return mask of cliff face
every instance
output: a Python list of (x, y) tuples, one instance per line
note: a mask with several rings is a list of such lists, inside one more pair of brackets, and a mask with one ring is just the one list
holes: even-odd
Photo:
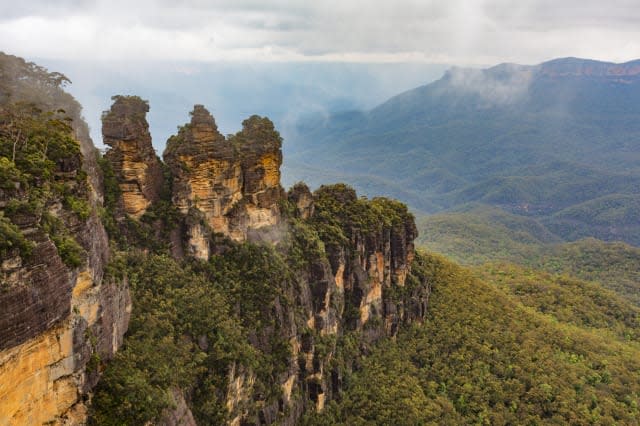
[(80, 161), (72, 166), (59, 171), (59, 178), (78, 188), (74, 196), (84, 199), (90, 209), (88, 217), (83, 219), (65, 207), (62, 200), (56, 197), (48, 200), (43, 214), (49, 216), (76, 241), (81, 249), (76, 263), (70, 265), (68, 260), (61, 257), (63, 246), (68, 240), (54, 241), (40, 224), (43, 219), (28, 213), (13, 213), (9, 203), (0, 204), (0, 212), (7, 214), (33, 245), (33, 251), (27, 256), (13, 250), (1, 263), (0, 313), (0, 424), (36, 424), (49, 423), (82, 424), (85, 420), (87, 411), (82, 398), (97, 384), (102, 363), (110, 359), (121, 344), (127, 327), (131, 305), (127, 283), (111, 278), (105, 278), (105, 269), (109, 259), (109, 247), (106, 233), (97, 215), (95, 201), (100, 198), (89, 183), (89, 177), (77, 183)]
[(103, 125), (102, 130), (104, 143), (112, 148), (105, 155), (111, 163), (118, 179), (122, 195), (122, 207), (125, 213), (135, 218), (141, 217), (150, 205), (159, 199), (163, 181), (162, 167), (151, 144), (151, 138), (146, 117), (149, 107), (146, 102), (135, 96), (115, 96), (115, 101), (110, 110), (104, 113), (102, 119)]
[[(378, 199), (371, 202), (359, 200), (351, 188), (341, 185), (320, 188), (312, 197), (304, 185), (297, 184), (289, 193), (289, 199), (296, 202), (296, 215), (316, 225), (324, 245), (325, 256), (311, 262), (306, 278), (308, 289), (303, 288), (303, 296), (308, 290), (308, 296), (301, 299), (307, 307), (307, 327), (316, 333), (307, 334), (298, 332), (295, 344), (305, 359), (299, 366), (300, 387), (315, 409), (321, 411), (326, 402), (337, 397), (342, 388), (342, 376), (352, 368), (353, 359), (344, 359), (342, 364), (334, 362), (339, 351), (345, 351), (336, 342), (348, 335), (357, 336), (360, 343), (354, 358), (368, 345), (383, 337), (394, 337), (401, 325), (422, 320), (425, 316), (431, 288), (420, 273), (411, 272), (415, 254), (413, 241), (418, 236), (413, 218), (402, 204), (389, 200)], [(324, 222), (329, 216), (342, 231), (337, 233)], [(364, 217), (368, 217), (369, 223), (356, 223)], [(329, 348), (325, 346), (327, 341), (332, 342)]]
[[(300, 257), (301, 263), (294, 267), (295, 285), (278, 285), (280, 294), (271, 305), (266, 298), (264, 303), (272, 308), (266, 314), (275, 319), (275, 326), (264, 330), (252, 339), (252, 344), (267, 353), (274, 350), (268, 343), (278, 339), (289, 343), (292, 356), (276, 380), (281, 392), (276, 400), (262, 400), (256, 389), (256, 377), (249, 371), (238, 371), (235, 367), (229, 379), (227, 404), (230, 414), (229, 424), (270, 424), (295, 425), (304, 412), (323, 410), (327, 402), (339, 397), (343, 387), (343, 378), (349, 374), (368, 347), (381, 338), (395, 336), (402, 325), (421, 320), (426, 316), (431, 287), (414, 263), (415, 255), (413, 241), (418, 236), (413, 218), (402, 204), (384, 199), (369, 201), (358, 199), (352, 189), (343, 185), (323, 187), (313, 195), (304, 184), (297, 184), (288, 194), (291, 209), (289, 223), (289, 260), (294, 250)], [(331, 224), (326, 222), (327, 217), (337, 219)], [(358, 223), (365, 216), (365, 223)]]
[(236, 240), (245, 235), (250, 236), (252, 231), (271, 226), (277, 225), (280, 219), (278, 202), (282, 199), (284, 195), (280, 182), (280, 167), (282, 163), (281, 138), (270, 119), (253, 116), (243, 122), (243, 128), (232, 140), (241, 154), (243, 175), (243, 190), (244, 200), (240, 213), (233, 222), (233, 226), (236, 230)]
[[(223, 234), (237, 241), (243, 241), (249, 238), (252, 231), (279, 224), (279, 209), (278, 204), (283, 192), (280, 186), (280, 166), (282, 162), (281, 139), (269, 120), (255, 116), (243, 122), (243, 130), (228, 140), (219, 133), (213, 117), (202, 105), (196, 105), (191, 115), (191, 122), (182, 127), (177, 135), (170, 138), (163, 156), (173, 175), (172, 201), (184, 215), (202, 215), (204, 221), (214, 232)], [(207, 258), (210, 250), (202, 243), (203, 227), (196, 219), (187, 228), (189, 252), (201, 258)]]
[[(242, 190), (243, 180), (241, 164), (232, 143), (219, 133), (213, 117), (202, 105), (196, 105), (193, 109), (191, 122), (182, 127), (177, 135), (170, 138), (163, 156), (173, 175), (172, 202), (185, 215), (192, 211), (191, 216), (200, 214), (206, 223), (211, 229), (226, 235), (231, 235), (229, 213), (233, 206), (243, 198)], [(188, 226), (189, 241), (188, 246), (190, 252), (202, 258), (208, 258), (208, 247), (202, 240), (203, 231), (199, 220), (194, 220)]]
[(67, 78), (12, 56), (0, 54), (0, 182), (0, 354), (0, 424), (82, 424), (86, 419), (85, 401), (98, 379), (105, 361), (111, 358), (122, 343), (131, 308), (128, 287), (125, 279), (112, 277), (106, 271), (110, 256), (107, 234), (97, 213), (102, 199), (102, 177), (96, 169), (96, 152), (88, 136), (88, 128), (80, 116), (81, 106), (60, 87)]

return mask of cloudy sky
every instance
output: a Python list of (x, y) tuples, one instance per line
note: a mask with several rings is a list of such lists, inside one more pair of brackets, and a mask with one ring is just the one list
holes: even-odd
[(233, 0), (0, 0), (0, 50), (26, 57), (100, 61), (159, 60), (208, 62), (225, 61), (299, 62), (304, 61), (348, 62), (416, 62), (464, 65), (483, 65), (501, 62), (534, 63), (559, 56), (575, 56), (620, 62), (640, 57), (640, 8), (637, 0), (484, 0)]
[(296, 123), (308, 114), (322, 114), (347, 109), (369, 109), (400, 92), (434, 81), (450, 66), (488, 66), (504, 62), (535, 64), (553, 58), (571, 56), (620, 62), (640, 58), (640, 0), (213, 0), (0, 0), (0, 51), (16, 55), (65, 74), (74, 82), (68, 89), (81, 103), (95, 143), (101, 147), (100, 113), (109, 107), (112, 94), (137, 94), (151, 102), (149, 117), (154, 144), (160, 153), (178, 124), (184, 123), (194, 103), (202, 103), (211, 110), (224, 134), (237, 131), (243, 119), (254, 113), (270, 117), (285, 137), (285, 149), (293, 148)]

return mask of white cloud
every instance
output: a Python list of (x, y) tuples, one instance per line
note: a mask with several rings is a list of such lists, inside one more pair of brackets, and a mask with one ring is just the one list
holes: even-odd
[(29, 1), (15, 6), (7, 0), (0, 0), (0, 50), (30, 58), (54, 58), (74, 60), (139, 61), (334, 61), (357, 62), (423, 62), (478, 65), (505, 62), (533, 63), (559, 56), (580, 56), (606, 60), (623, 61), (640, 57), (640, 11), (635, 0), (611, 0), (607, 2), (592, 0), (523, 0), (516, 2), (504, 0), (452, 0), (445, 2), (433, 0), (358, 1), (334, 0), (303, 2), (292, 0), (263, 1), (179, 0), (92, 0)]

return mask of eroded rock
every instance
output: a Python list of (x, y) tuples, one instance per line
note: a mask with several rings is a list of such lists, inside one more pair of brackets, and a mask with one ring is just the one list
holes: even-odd
[(110, 110), (104, 113), (102, 119), (103, 126), (102, 131), (104, 143), (111, 148), (106, 154), (106, 158), (110, 161), (117, 177), (122, 194), (122, 207), (125, 213), (137, 219), (144, 214), (150, 204), (158, 200), (163, 183), (162, 166), (152, 146), (146, 115), (149, 109), (147, 102), (135, 96), (113, 96), (115, 101)]
[[(251, 231), (278, 225), (280, 221), (279, 201), (284, 194), (280, 184), (280, 166), (282, 162), (281, 139), (268, 119), (254, 116), (244, 121), (242, 131), (228, 139), (221, 135), (211, 114), (201, 105), (196, 105), (191, 114), (191, 121), (180, 128), (178, 134), (169, 139), (163, 156), (173, 175), (172, 202), (185, 215), (193, 208), (201, 212), (207, 225), (216, 233), (220, 233), (237, 241), (250, 239)], [(209, 254), (196, 249), (203, 244), (191, 237), (187, 244), (191, 254), (205, 259)], [(202, 235), (202, 231), (194, 229), (186, 233), (198, 237)]]

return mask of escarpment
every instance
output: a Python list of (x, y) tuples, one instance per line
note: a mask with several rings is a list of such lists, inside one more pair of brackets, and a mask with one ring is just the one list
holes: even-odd
[[(241, 131), (226, 137), (219, 133), (214, 119), (204, 106), (196, 105), (189, 121), (169, 140), (161, 162), (153, 150), (145, 116), (150, 106), (140, 98), (116, 96), (112, 108), (103, 115), (103, 135), (108, 152), (93, 162), (91, 144), (77, 137), (81, 132), (41, 117), (48, 132), (47, 162), (30, 164), (43, 156), (37, 144), (23, 144), (17, 156), (12, 159), (12, 133), (0, 133), (0, 171), (11, 180), (0, 187), (0, 228), (9, 244), (0, 245), (1, 262), (0, 315), (0, 424), (85, 424), (269, 424), (296, 425), (305, 413), (322, 410), (329, 401), (339, 398), (351, 373), (360, 366), (360, 360), (379, 339), (394, 338), (402, 325), (425, 318), (430, 286), (412, 242), (417, 234), (413, 218), (402, 203), (382, 198), (361, 199), (346, 185), (324, 186), (313, 192), (301, 182), (286, 193), (280, 185), (281, 137), (270, 120), (254, 115), (243, 122)], [(0, 108), (0, 129), (9, 118)], [(40, 179), (33, 170), (47, 170)]]
[[(0, 368), (0, 424), (83, 424), (86, 420), (86, 404), (106, 361), (112, 358), (122, 342), (128, 323), (130, 308), (129, 290), (125, 280), (107, 272), (111, 255), (107, 235), (98, 214), (102, 197), (101, 178), (95, 166), (95, 151), (88, 136), (87, 127), (80, 117), (80, 105), (61, 88), (64, 77), (17, 58), (1, 54), (0, 66), (5, 85), (9, 89), (0, 105), (0, 167), (3, 180), (0, 184)], [(29, 85), (35, 82), (44, 90), (36, 91)]]
[[(339, 397), (345, 381), (358, 364), (358, 360), (377, 340), (394, 337), (402, 325), (425, 318), (430, 286), (420, 268), (413, 245), (417, 233), (413, 218), (403, 204), (383, 198), (370, 200), (358, 198), (354, 190), (344, 185), (323, 186), (313, 193), (301, 182), (285, 193), (280, 185), (281, 139), (270, 120), (252, 115), (235, 135), (224, 137), (218, 130), (214, 119), (204, 106), (196, 105), (191, 113), (191, 120), (169, 139), (163, 156), (168, 172), (151, 186), (158, 188), (156, 201), (145, 197), (144, 211), (126, 208), (131, 172), (122, 167), (121, 143), (112, 144), (105, 157), (110, 163), (119, 187), (119, 202), (130, 220), (119, 223), (129, 238), (125, 246), (139, 247), (144, 254), (133, 254), (127, 270), (137, 277), (142, 307), (133, 320), (132, 353), (127, 348), (120, 361), (108, 366), (113, 370), (97, 393), (94, 417), (98, 423), (119, 412), (121, 395), (112, 393), (126, 384), (117, 382), (123, 374), (142, 374), (140, 393), (148, 383), (157, 381), (144, 365), (158, 363), (156, 350), (135, 342), (148, 342), (154, 332), (155, 306), (176, 306), (176, 315), (188, 324), (173, 329), (173, 340), (199, 357), (195, 360), (186, 355), (170, 357), (173, 369), (189, 368), (199, 373), (189, 381), (164, 378), (162, 401), (145, 411), (149, 417), (134, 417), (133, 423), (187, 418), (199, 423), (215, 422), (230, 424), (296, 424), (304, 413), (323, 410), (327, 402)], [(181, 300), (193, 291), (206, 291), (209, 298), (221, 291), (222, 302), (200, 306), (206, 298), (185, 305)], [(122, 124), (144, 118), (139, 109), (123, 108), (119, 117)], [(238, 336), (205, 318), (208, 314), (228, 318)], [(136, 170), (150, 170), (156, 167), (156, 157), (148, 151)], [(245, 348), (220, 350), (220, 345), (231, 340)], [(173, 255), (172, 266), (156, 269), (156, 264), (170, 262), (161, 253)], [(174, 282), (179, 295), (157, 288)], [(144, 194), (138, 185), (133, 187), (134, 198)], [(116, 104), (124, 99), (116, 96)]]

